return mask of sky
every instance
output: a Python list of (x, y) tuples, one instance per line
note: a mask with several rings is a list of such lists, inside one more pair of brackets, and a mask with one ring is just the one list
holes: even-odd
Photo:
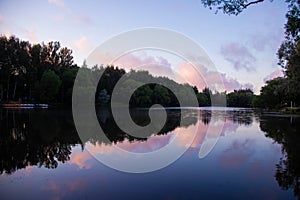
[[(59, 41), (61, 45), (72, 49), (75, 62), (80, 66), (83, 62), (99, 45), (118, 34), (135, 29), (147, 27), (154, 27), (173, 30), (190, 38), (201, 46), (213, 62), (217, 70), (221, 75), (228, 91), (248, 87), (252, 88), (255, 93), (259, 93), (260, 88), (264, 85), (266, 80), (282, 75), (281, 68), (277, 64), (276, 52), (284, 38), (284, 25), (286, 21), (285, 15), (287, 10), (287, 5), (282, 1), (276, 0), (272, 2), (268, 1), (250, 7), (237, 16), (228, 16), (220, 12), (215, 15), (215, 11), (204, 7), (199, 0), (184, 1), (180, 0), (154, 0), (150, 1), (142, 0), (101, 0), (97, 1), (91, 0), (80, 1), (76, 0), (0, 0), (0, 33), (7, 36), (13, 34), (23, 40), (27, 40), (33, 43), (37, 43), (53, 41)], [(141, 60), (140, 53), (133, 55), (135, 61), (154, 60), (171, 66), (175, 65), (172, 56), (158, 56), (157, 53), (146, 52)], [(194, 80), (189, 71), (179, 71), (185, 68), (176, 68), (178, 73), (186, 74), (189, 83), (196, 85), (201, 88), (201, 84)], [(202, 70), (204, 77), (210, 78), (215, 75), (206, 70)], [(130, 58), (125, 61), (131, 62)]]

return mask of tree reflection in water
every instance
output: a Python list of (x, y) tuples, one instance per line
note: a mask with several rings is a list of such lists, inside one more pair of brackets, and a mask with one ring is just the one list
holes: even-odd
[[(0, 174), (5, 173), (10, 174), (19, 169), (25, 168), (28, 166), (36, 166), (50, 168), (56, 168), (59, 162), (63, 163), (69, 160), (73, 146), (80, 144), (84, 148), (84, 143), (88, 142), (100, 144), (104, 142), (101, 138), (96, 135), (90, 135), (85, 141), (81, 141), (76, 131), (73, 120), (71, 110), (55, 110), (9, 109), (0, 109), (0, 116)], [(120, 130), (112, 118), (111, 112), (107, 109), (102, 109), (97, 113), (99, 122), (105, 133), (112, 143), (123, 142), (126, 138), (130, 141), (135, 141), (139, 140), (144, 141), (148, 138), (136, 138)], [(158, 134), (166, 134), (180, 125), (180, 110), (168, 111), (168, 118), (166, 124)], [(132, 112), (132, 116), (139, 125), (147, 124), (148, 118), (148, 111), (137, 110)], [(197, 113), (187, 112), (182, 126), (188, 126), (197, 122)]]
[(290, 188), (294, 190), (294, 195), (300, 198), (300, 144), (300, 117), (280, 117), (262, 116), (261, 118), (260, 127), (262, 131), (266, 132), (266, 136), (271, 138), (277, 143), (282, 144), (282, 156), (280, 160), (276, 166), (276, 172), (275, 177), (280, 187), (285, 190)]
[(0, 121), (1, 119), (0, 127), (1, 133), (0, 142), (0, 173), (12, 173), (19, 169), (35, 165), (40, 167), (43, 166), (47, 168), (56, 168), (59, 162), (64, 163), (70, 159), (71, 147), (77, 144), (80, 144), (80, 140), (73, 125), (71, 113), (47, 110), (37, 110), (39, 111), (31, 110), (9, 109), (4, 110), (0, 109)]
[[(72, 152), (72, 146), (81, 145), (83, 149), (86, 142), (94, 144), (107, 144), (99, 134), (87, 134), (85, 138), (79, 138), (75, 128), (72, 115), (71, 110), (33, 109), (0, 109), (0, 174), (5, 173), (10, 174), (19, 169), (25, 168), (28, 166), (34, 166), (50, 168), (56, 168), (59, 163), (63, 163), (70, 160), (70, 156)], [(161, 135), (170, 133), (178, 127), (188, 127), (196, 124), (200, 119), (204, 127), (210, 123), (214, 111), (208, 110), (184, 110), (181, 112), (177, 109), (171, 109), (167, 111), (167, 121), (164, 127), (156, 135)], [(109, 109), (99, 109), (97, 113), (99, 123), (104, 132), (111, 142), (108, 144), (113, 144), (120, 143), (126, 140), (130, 142), (141, 141), (146, 141), (151, 135), (144, 138), (137, 138), (123, 132), (116, 124)], [(253, 112), (249, 110), (241, 110), (239, 111), (221, 112), (216, 112), (214, 116), (217, 116), (217, 120), (221, 120), (236, 124), (251, 125), (253, 118)], [(149, 123), (148, 110), (144, 110), (132, 109), (130, 112), (133, 120), (140, 125), (145, 125)], [(180, 123), (181, 115), (183, 115), (183, 121)]]

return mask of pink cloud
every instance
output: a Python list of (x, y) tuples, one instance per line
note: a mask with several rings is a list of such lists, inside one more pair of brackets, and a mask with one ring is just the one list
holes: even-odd
[[(200, 119), (196, 125), (192, 125), (186, 128), (181, 127), (176, 129), (175, 132), (177, 137), (176, 138), (176, 144), (179, 146), (183, 146), (187, 145), (188, 141), (194, 140), (193, 141), (190, 147), (196, 148), (197, 147), (202, 144), (205, 138), (207, 132), (208, 126), (204, 124), (203, 123)], [(197, 131), (197, 133), (194, 138), (190, 138), (193, 137), (193, 134), (189, 134), (192, 132), (191, 131)]]
[(197, 67), (197, 70), (191, 63), (183, 62), (178, 64), (178, 73), (181, 77), (181, 82), (186, 82), (192, 85), (194, 85), (198, 87), (200, 89), (205, 87), (209, 85), (208, 81), (206, 78), (207, 71), (205, 67), (201, 66)]
[[(126, 156), (127, 152), (140, 153), (152, 152), (161, 148), (169, 143), (174, 133), (169, 133), (165, 135), (154, 135), (148, 138), (147, 141), (130, 141), (126, 139), (124, 141), (116, 143), (117, 144), (96, 144), (96, 145), (89, 143), (85, 146), (89, 149), (88, 150), (90, 153), (85, 152), (81, 152), (76, 155), (72, 156), (71, 160), (70, 161), (71, 164), (76, 164), (80, 169), (89, 166), (88, 161), (92, 159), (91, 153), (92, 154), (93, 155), (102, 154), (107, 155), (115, 153), (120, 154), (124, 156)], [(125, 150), (126, 151), (121, 151), (121, 150)]]
[(108, 65), (112, 65), (120, 67), (126, 70), (134, 69), (135, 70), (146, 70), (150, 73), (155, 76), (166, 76), (170, 78), (174, 78), (174, 72), (168, 60), (162, 57), (156, 57), (147, 55), (145, 52), (138, 52), (142, 54), (138, 56), (133, 53), (131, 53), (125, 54), (119, 57), (113, 54), (106, 52), (95, 51), (92, 54), (88, 59), (88, 64), (92, 65), (96, 64), (101, 65), (101, 64)]
[(152, 75), (157, 76), (166, 76), (170, 77), (174, 76), (174, 73), (171, 67), (171, 64), (166, 59), (162, 57), (158, 57), (148, 56), (147, 55), (139, 57), (135, 55), (131, 54), (127, 54), (113, 61), (113, 65), (119, 66), (126, 69), (145, 70), (149, 71)]
[(64, 5), (64, 0), (48, 0), (48, 3), (51, 4), (61, 7), (65, 6)]
[(104, 54), (97, 53), (91, 56), (94, 63), (99, 63), (95, 60), (103, 60), (110, 64), (116, 65), (126, 69), (134, 69), (138, 70), (141, 69), (149, 71), (152, 74), (156, 76), (166, 76), (180, 83), (188, 83), (196, 86), (201, 89), (208, 86), (212, 89), (216, 90), (218, 85), (224, 85), (224, 88), (221, 90), (233, 91), (231, 90), (247, 87), (252, 88), (253, 86), (249, 84), (247, 85), (240, 84), (237, 80), (231, 78), (222, 73), (220, 73), (213, 71), (208, 71), (204, 66), (197, 64), (192, 65), (191, 63), (185, 62), (178, 63), (177, 70), (173, 70), (173, 68), (168, 60), (162, 57), (156, 57), (144, 55), (139, 57), (131, 53), (124, 55), (117, 59), (112, 55), (108, 53)]
[(118, 57), (110, 53), (106, 52), (95, 51), (88, 59), (88, 65), (91, 64), (112, 64), (128, 70), (130, 69), (141, 70), (147, 70), (151, 74), (155, 76), (166, 76), (180, 83), (189, 83), (190, 85), (197, 86), (200, 90), (207, 86), (213, 90), (224, 91), (233, 91), (234, 89), (249, 88), (254, 88), (250, 83), (246, 84), (240, 84), (237, 80), (227, 76), (226, 74), (213, 71), (209, 71), (206, 67), (196, 63), (181, 62), (176, 64), (176, 66), (174, 66), (166, 59), (162, 57), (149, 56), (144, 51), (144, 54), (137, 55), (133, 53), (129, 53)]
[(114, 60), (112, 64), (117, 65), (118, 65), (127, 69), (136, 69), (140, 67), (141, 66), (152, 64), (156, 63), (156, 61), (154, 57), (150, 57), (140, 58), (136, 56), (131, 53), (127, 54), (126, 54), (115, 60)]
[(81, 152), (73, 154), (70, 160), (70, 164), (74, 164), (78, 166), (79, 169), (84, 169), (82, 168), (89, 169), (92, 167), (90, 163), (89, 165), (87, 162), (88, 161), (92, 158), (90, 154), (89, 153), (85, 151), (86, 152)]
[(120, 148), (130, 152), (139, 153), (143, 153), (152, 152), (157, 150), (163, 147), (169, 143), (172, 136), (172, 134), (170, 133), (166, 135), (158, 135), (152, 136), (145, 141), (143, 142), (138, 141), (130, 142), (127, 140), (123, 141), (122, 143), (118, 143), (117, 146)]
[(256, 59), (251, 53), (248, 49), (248, 48), (240, 44), (236, 43), (229, 43), (229, 44), (221, 46), (221, 53), (227, 61), (231, 63), (234, 67), (234, 68), (238, 70), (242, 69), (246, 69), (248, 72), (253, 71), (255, 71), (254, 63), (256, 60)]
[[(234, 133), (238, 127), (238, 124), (236, 124), (225, 116), (222, 116), (224, 117), (214, 120), (210, 121), (210, 125), (203, 123), (200, 117), (196, 125), (192, 125), (186, 128), (181, 127), (176, 129), (174, 132), (176, 135), (176, 144), (179, 146), (183, 146), (188, 144), (188, 141), (193, 140), (192, 145), (191, 143), (190, 147), (195, 148), (202, 148), (202, 145), (206, 145), (206, 147), (209, 147), (209, 140), (216, 140), (221, 136), (225, 136), (230, 133)], [(194, 135), (190, 133), (194, 131), (198, 131), (194, 138), (190, 138)]]
[(223, 77), (225, 89), (230, 92), (231, 91), (236, 90), (249, 88), (249, 89), (253, 90), (253, 85), (250, 83), (242, 84), (235, 79), (232, 78), (227, 76), (226, 74), (221, 74), (222, 78)]
[(203, 89), (204, 87), (208, 87), (213, 90), (215, 90), (220, 89), (216, 86), (221, 86), (221, 90), (232, 91), (236, 89), (247, 88), (251, 88), (252, 90), (253, 86), (249, 83), (250, 84), (242, 84), (237, 81), (237, 80), (227, 76), (225, 73), (221, 73), (214, 71), (208, 71), (204, 66), (195, 64), (194, 65), (184, 62), (186, 63), (179, 63), (179, 73), (182, 77), (184, 81), (185, 79), (189, 84), (197, 86), (199, 89)]
[(89, 43), (89, 38), (85, 36), (82, 36), (82, 37), (73, 43), (73, 44), (77, 50), (82, 51), (89, 51), (93, 48), (92, 47)]
[(278, 77), (283, 77), (284, 75), (282, 70), (280, 69), (278, 69), (276, 70), (270, 74), (268, 75), (264, 78), (264, 82), (268, 82), (266, 81), (271, 80)]

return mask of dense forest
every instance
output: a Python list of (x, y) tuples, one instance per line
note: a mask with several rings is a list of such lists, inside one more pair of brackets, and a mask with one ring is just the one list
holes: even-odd
[[(299, 67), (295, 67), (295, 63), (300, 59), (300, 44), (298, 42), (290, 56), (290, 61), (285, 64), (286, 68), (286, 77), (268, 81), (266, 85), (262, 87), (260, 95), (254, 95), (250, 89), (245, 89), (235, 90), (229, 93), (225, 92), (212, 91), (206, 87), (199, 91), (197, 87), (186, 84), (180, 84), (166, 77), (154, 77), (147, 71), (138, 71), (132, 70), (128, 72), (121, 68), (113, 66), (105, 66), (101, 65), (89, 66), (84, 62), (81, 68), (84, 68), (89, 77), (95, 80), (102, 74), (95, 96), (96, 105), (108, 105), (110, 101), (112, 93), (117, 82), (126, 75), (123, 83), (124, 87), (122, 91), (126, 92), (129, 87), (140, 84), (144, 80), (161, 84), (146, 84), (136, 90), (131, 97), (130, 105), (134, 107), (147, 107), (158, 103), (164, 106), (179, 106), (177, 98), (168, 88), (176, 88), (178, 94), (184, 98), (189, 98), (189, 95), (185, 92), (188, 88), (193, 90), (198, 100), (199, 106), (211, 106), (211, 98), (227, 97), (227, 106), (234, 107), (265, 107), (269, 108), (282, 107), (286, 106), (290, 100), (299, 105)], [(71, 49), (65, 47), (61, 47), (59, 42), (50, 42), (47, 44), (31, 44), (14, 36), (9, 37), (1, 36), (0, 39), (0, 103), (18, 102), (27, 103), (72, 104), (72, 92), (75, 78), (80, 67), (74, 63)], [(287, 55), (280, 55), (282, 58)]]

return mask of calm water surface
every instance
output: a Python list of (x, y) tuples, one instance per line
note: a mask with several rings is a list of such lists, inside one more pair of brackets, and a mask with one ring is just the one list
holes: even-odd
[[(146, 138), (136, 138), (122, 132), (116, 125), (109, 111), (103, 108), (97, 111), (99, 123), (112, 143), (105, 142), (95, 135), (89, 135), (83, 138), (79, 138), (74, 125), (71, 111), (65, 110), (61, 111), (48, 109), (0, 109), (0, 199), (7, 199), (299, 199), (300, 193), (300, 118), (293, 116), (280, 116), (264, 115), (251, 110), (239, 109), (219, 109), (215, 110), (207, 109), (190, 109), (182, 111), (174, 109), (168, 110), (168, 119), (166, 124), (159, 133), (150, 135)], [(118, 159), (113, 147), (116, 146), (130, 152), (141, 153), (156, 151), (166, 145), (176, 136), (176, 144), (179, 149), (190, 136), (195, 127), (199, 128), (190, 148), (175, 162), (163, 169), (149, 173), (135, 174), (122, 172), (109, 168), (98, 161), (87, 151), (87, 147), (95, 153), (109, 156), (113, 159)], [(217, 143), (209, 154), (203, 158), (199, 159), (199, 150), (204, 143), (211, 138), (218, 138)], [(143, 126), (150, 122), (146, 110), (132, 110), (131, 114), (136, 123)], [(213, 136), (207, 134), (208, 127), (217, 129), (221, 127), (221, 134)], [(184, 123), (180, 125), (180, 115), (184, 117)]]

